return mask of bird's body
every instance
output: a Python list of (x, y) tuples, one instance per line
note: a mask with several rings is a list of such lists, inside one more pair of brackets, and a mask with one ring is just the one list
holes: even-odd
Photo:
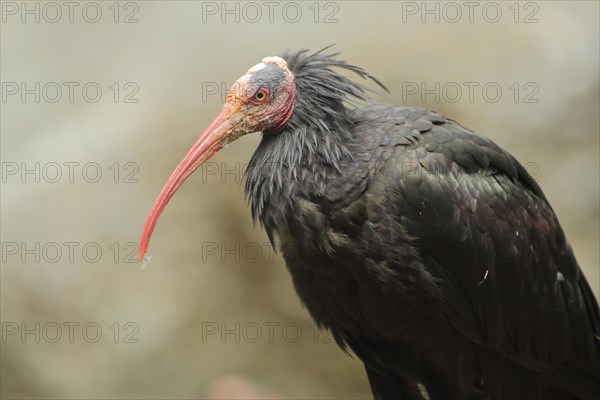
[[(263, 138), (248, 166), (246, 189), (254, 217), (259, 220), (283, 255), (300, 298), (319, 325), (330, 330), (341, 347), (352, 350), (365, 364), (374, 395), (378, 399), (422, 399), (417, 382), (425, 387), (431, 399), (591, 399), (600, 397), (600, 311), (555, 215), (539, 186), (512, 156), (487, 139), (432, 111), (379, 104), (351, 108), (346, 102), (366, 99), (364, 87), (330, 70), (339, 67), (372, 78), (362, 70), (327, 56), (302, 52), (282, 56), (295, 79), (293, 115), (264, 128)], [(284, 79), (271, 70), (265, 84), (258, 72), (251, 78), (274, 93)]]
[[(281, 168), (282, 186), (273, 186), (264, 205), (253, 204), (253, 209), (271, 236), (277, 239), (299, 295), (317, 323), (331, 331), (340, 345), (353, 349), (370, 369), (395, 381), (406, 375), (424, 383), (430, 391), (437, 388), (442, 399), (463, 398), (470, 387), (484, 375), (485, 369), (494, 374), (485, 380), (492, 399), (548, 399), (541, 389), (560, 374), (555, 364), (582, 375), (588, 374), (590, 399), (600, 371), (598, 344), (592, 336), (600, 326), (593, 313), (594, 299), (555, 216), (539, 188), (519, 163), (491, 142), (428, 110), (376, 105), (350, 111), (349, 120), (353, 121), (346, 154), (339, 161), (340, 171), (330, 167), (323, 156), (292, 163), (281, 158), (276, 137), (265, 136), (249, 166), (247, 187), (250, 194), (264, 190), (273, 168)], [(570, 365), (568, 359), (587, 360), (582, 366)], [(326, 172), (326, 178), (314, 179), (313, 170)], [(527, 375), (526, 363), (536, 364)]]

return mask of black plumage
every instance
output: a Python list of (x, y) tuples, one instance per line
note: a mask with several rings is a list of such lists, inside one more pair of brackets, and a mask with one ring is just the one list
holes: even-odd
[(516, 159), (486, 138), (433, 111), (382, 104), (367, 104), (369, 89), (346, 76), (354, 74), (385, 87), (362, 69), (336, 59), (336, 55), (310, 54), (306, 50), (266, 58), (238, 80), (228, 95), (224, 108), (177, 167), (155, 203), (141, 238), (140, 256), (144, 256), (158, 217), (177, 189), (193, 171), (227, 143), (248, 132), (263, 131), (263, 137), (248, 166), (245, 189), (254, 218), (264, 226), (274, 246), (281, 250), (300, 298), (318, 325), (331, 331), (341, 348), (354, 352), (363, 362), (376, 399), (423, 399), (423, 387), (431, 400), (462, 399), (511, 400), (600, 399), (600, 314), (597, 303), (552, 208), (536, 182)]
[(352, 349), (365, 364), (376, 399), (421, 398), (413, 382), (423, 383), (432, 399), (482, 398), (484, 391), (493, 400), (505, 399), (598, 398), (600, 394), (600, 314), (595, 300), (552, 209), (537, 183), (512, 156), (485, 138), (432, 111), (381, 104), (352, 107), (348, 102), (367, 99), (366, 88), (332, 69), (336, 68), (373, 78), (361, 69), (328, 56), (303, 52), (282, 55), (296, 79), (297, 93), (295, 112), (280, 134), (265, 133), (248, 167), (246, 189), (252, 212), (281, 250), (300, 298), (319, 325), (331, 331), (341, 347)]

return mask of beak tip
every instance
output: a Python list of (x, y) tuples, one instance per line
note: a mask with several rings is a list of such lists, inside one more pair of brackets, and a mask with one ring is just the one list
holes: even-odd
[(144, 262), (147, 257), (147, 253), (149, 245), (149, 236), (147, 233), (147, 229), (145, 229), (140, 240), (139, 245), (137, 261), (140, 262)]
[(138, 262), (143, 262), (146, 258), (147, 253), (149, 245), (149, 239), (145, 231), (139, 243), (138, 258)]

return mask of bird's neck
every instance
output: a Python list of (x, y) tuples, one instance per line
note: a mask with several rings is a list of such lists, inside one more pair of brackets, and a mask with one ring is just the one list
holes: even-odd
[(279, 134), (263, 134), (262, 139), (249, 164), (246, 173), (245, 191), (255, 220), (259, 220), (271, 237), (279, 223), (286, 218), (297, 200), (309, 197), (326, 190), (328, 183), (341, 174), (341, 166), (347, 160), (352, 158), (353, 139), (351, 130), (348, 126), (348, 109), (338, 113), (339, 119), (320, 120), (315, 123), (298, 124), (293, 118)]

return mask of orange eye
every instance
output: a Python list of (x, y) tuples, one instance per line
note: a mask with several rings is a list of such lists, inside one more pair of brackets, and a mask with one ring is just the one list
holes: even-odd
[(262, 103), (263, 102), (269, 99), (269, 90), (265, 88), (261, 88), (255, 93), (254, 98), (255, 100)]

